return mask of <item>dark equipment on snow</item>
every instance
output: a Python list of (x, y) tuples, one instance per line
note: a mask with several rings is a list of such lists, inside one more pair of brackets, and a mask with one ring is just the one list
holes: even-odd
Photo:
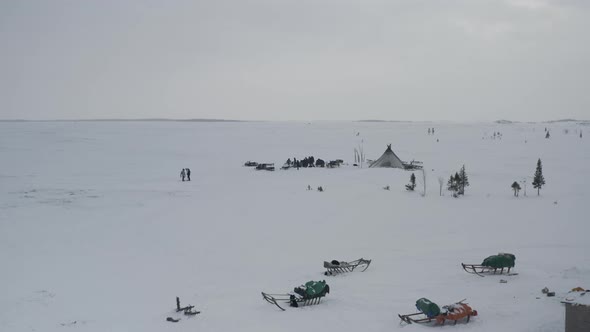
[(462, 263), (462, 266), (465, 271), (469, 273), (478, 275), (483, 277), (483, 274), (504, 274), (504, 272), (509, 275), (516, 275), (516, 273), (510, 273), (511, 269), (515, 266), (515, 255), (508, 253), (500, 253), (497, 255), (493, 255), (488, 257), (483, 260), (482, 264), (466, 264)]
[(364, 272), (369, 266), (372, 260), (368, 260), (361, 258), (360, 259), (349, 262), (333, 260), (330, 262), (324, 261), (324, 267), (327, 271), (323, 273), (327, 276), (354, 271), (358, 267), (363, 270), (360, 272)]
[(293, 293), (281, 294), (270, 294), (262, 292), (263, 299), (270, 303), (275, 305), (284, 312), (286, 310), (280, 306), (278, 302), (288, 303), (292, 307), (306, 306), (319, 304), (322, 297), (326, 296), (330, 291), (329, 287), (325, 281), (310, 281), (298, 287), (295, 287)]
[(257, 170), (261, 170), (274, 171), (275, 169), (274, 163), (260, 163), (262, 164), (258, 164), (255, 169)]
[(195, 315), (200, 313), (200, 311), (194, 311), (194, 306), (192, 305), (190, 305), (183, 307), (180, 306), (180, 301), (179, 297), (176, 297), (176, 312), (180, 312), (183, 311), (185, 315)]
[(471, 317), (478, 315), (477, 311), (472, 309), (471, 307), (462, 301), (449, 305), (443, 306), (442, 310), (433, 302), (425, 298), (422, 298), (416, 301), (416, 306), (419, 312), (405, 315), (398, 314), (398, 315), (402, 321), (408, 324), (417, 323), (429, 323), (434, 322), (439, 325), (444, 325), (446, 321), (453, 321), (454, 325), (460, 320), (466, 318), (466, 322), (469, 322)]

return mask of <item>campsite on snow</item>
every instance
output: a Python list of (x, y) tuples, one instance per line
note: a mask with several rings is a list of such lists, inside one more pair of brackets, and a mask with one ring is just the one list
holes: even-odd
[[(587, 136), (590, 122), (572, 121), (536, 123), (364, 122), (244, 122), (108, 121), (0, 122), (0, 258), (3, 263), (0, 286), (0, 331), (321, 331), (427, 331), (441, 328), (447, 331), (564, 331), (567, 305), (582, 310), (590, 305), (584, 295), (590, 286), (590, 192), (590, 147)], [(189, 172), (190, 181), (179, 178), (179, 171)]]

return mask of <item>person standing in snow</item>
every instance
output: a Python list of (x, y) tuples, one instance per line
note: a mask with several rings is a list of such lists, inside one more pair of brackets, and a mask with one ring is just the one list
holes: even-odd
[(180, 173), (180, 176), (183, 182), (185, 181), (185, 179), (186, 173), (184, 168), (183, 168)]
[(191, 181), (190, 176), (191, 172), (189, 168), (186, 168), (186, 172), (187, 180), (190, 181)]

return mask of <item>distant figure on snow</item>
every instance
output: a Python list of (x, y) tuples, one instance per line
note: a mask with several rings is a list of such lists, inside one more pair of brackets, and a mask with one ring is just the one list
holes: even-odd
[(191, 172), (189, 168), (186, 168), (186, 171), (187, 181), (191, 181), (191, 180), (190, 176)]
[(185, 169), (182, 169), (180, 173), (180, 176), (183, 182), (185, 181), (186, 172)]

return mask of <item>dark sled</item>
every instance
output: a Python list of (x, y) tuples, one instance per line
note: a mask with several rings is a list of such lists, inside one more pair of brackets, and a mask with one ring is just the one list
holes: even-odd
[(275, 171), (275, 168), (274, 163), (259, 163), (255, 168), (256, 170), (260, 170)]
[(292, 307), (299, 307), (319, 304), (322, 297), (308, 298), (304, 298), (295, 294), (270, 294), (262, 292), (263, 298), (268, 302), (275, 305), (284, 312), (286, 310), (278, 304), (282, 302), (283, 306), (287, 304)]
[(361, 258), (355, 261), (347, 262), (341, 262), (334, 260), (330, 262), (324, 261), (324, 267), (327, 270), (323, 273), (327, 276), (334, 275), (342, 273), (352, 272), (358, 268), (363, 272), (367, 270), (372, 260), (368, 260)]
[(477, 311), (472, 309), (470, 306), (463, 302), (463, 301), (455, 303), (451, 305), (443, 306), (444, 311), (434, 316), (427, 316), (424, 312), (419, 312), (411, 314), (401, 315), (403, 314), (398, 314), (399, 318), (404, 322), (408, 324), (417, 323), (433, 323), (437, 325), (444, 325), (448, 321), (452, 321), (455, 326), (458, 321), (465, 320), (466, 324), (471, 318), (478, 315)]
[(471, 274), (475, 274), (481, 277), (483, 277), (486, 275), (501, 274), (510, 275), (508, 276), (517, 275), (517, 273), (511, 273), (511, 267), (504, 268), (504, 267), (500, 268), (496, 268), (487, 266), (472, 264), (466, 264), (462, 263), (461, 265), (465, 271)]
[(482, 277), (485, 275), (495, 274), (499, 274), (516, 275), (516, 273), (510, 273), (511, 269), (515, 267), (515, 255), (508, 253), (499, 253), (499, 254), (490, 256), (484, 259), (481, 264), (461, 264), (464, 270), (469, 273), (478, 275)]
[(279, 303), (283, 305), (287, 304), (292, 307), (300, 307), (319, 304), (322, 298), (328, 294), (330, 290), (329, 286), (324, 281), (320, 282), (324, 286), (317, 293), (311, 294), (305, 290), (310, 283), (315, 283), (317, 282), (310, 281), (305, 285), (295, 288), (293, 293), (281, 294), (271, 294), (262, 292), (263, 299), (270, 303), (275, 305), (284, 312), (285, 310)]

